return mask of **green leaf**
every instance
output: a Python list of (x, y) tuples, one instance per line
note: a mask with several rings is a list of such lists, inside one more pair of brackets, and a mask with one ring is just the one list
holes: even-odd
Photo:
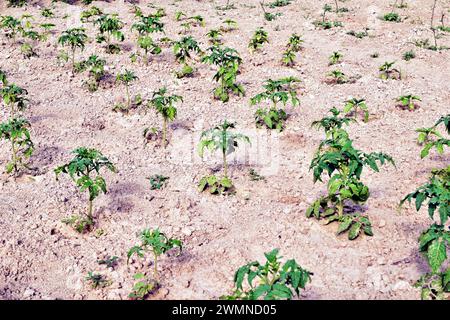
[(349, 231), (348, 238), (351, 240), (353, 240), (358, 237), (359, 234), (361, 229), (362, 224), (359, 222), (355, 222), (351, 227)]
[(441, 266), (446, 259), (447, 258), (446, 251), (446, 246), (444, 241), (440, 238), (433, 240), (429, 246), (428, 245), (428, 250), (427, 255), (430, 266), (433, 272), (433, 273), (437, 273), (439, 270)]

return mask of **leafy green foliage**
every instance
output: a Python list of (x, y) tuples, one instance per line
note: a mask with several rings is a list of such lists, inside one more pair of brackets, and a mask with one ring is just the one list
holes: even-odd
[(340, 117), (341, 112), (337, 108), (333, 107), (329, 111), (332, 115), (313, 122), (312, 123), (311, 127), (318, 129), (323, 129), (325, 133), (327, 138), (331, 138), (332, 134), (340, 129), (345, 125), (349, 126), (348, 125), (357, 121), (353, 118), (345, 117)]
[(183, 98), (178, 95), (166, 95), (167, 89), (164, 87), (153, 93), (152, 99), (150, 101), (150, 105), (154, 107), (157, 113), (161, 115), (163, 119), (163, 144), (165, 148), (168, 142), (167, 139), (167, 125), (169, 121), (173, 121), (177, 115), (177, 110), (174, 104), (180, 101), (182, 102)]
[(255, 120), (257, 128), (266, 127), (269, 129), (275, 129), (281, 132), (284, 128), (284, 124), (288, 117), (286, 113), (283, 109), (277, 109), (279, 110), (273, 108), (269, 109), (263, 109), (259, 108), (255, 113)]
[(444, 293), (450, 293), (450, 267), (444, 272), (435, 274), (431, 273), (424, 274), (416, 283), (414, 286), (421, 289), (421, 300), (445, 300), (445, 296)]
[(268, 38), (268, 33), (264, 29), (260, 28), (258, 29), (257, 29), (252, 37), (248, 46), (249, 48), (252, 52), (257, 50), (261, 48), (262, 47), (264, 43), (269, 43)]
[(421, 158), (425, 158), (429, 153), (432, 148), (436, 148), (436, 149), (439, 154), (443, 154), (445, 146), (450, 147), (450, 139), (444, 137), (442, 133), (437, 129), (442, 123), (448, 135), (450, 135), (450, 114), (440, 117), (437, 122), (433, 126), (429, 128), (422, 128), (415, 130), (419, 133), (418, 142), (425, 145), (420, 154)]
[(379, 172), (379, 166), (388, 163), (394, 164), (393, 159), (388, 154), (373, 152), (368, 154), (354, 148), (353, 143), (345, 130), (341, 128), (343, 124), (348, 124), (352, 121), (347, 118), (338, 118), (338, 111), (332, 109), (333, 116), (314, 122), (313, 126), (325, 129), (326, 139), (322, 141), (311, 163), (310, 168), (313, 172), (314, 183), (322, 180), (322, 176), (325, 172), (329, 176), (328, 187), (328, 195), (320, 198), (313, 203), (306, 211), (307, 217), (315, 216), (317, 219), (328, 218), (328, 222), (339, 221), (338, 234), (349, 230), (349, 239), (355, 239), (362, 231), (371, 236), (370, 220), (359, 213), (351, 206), (347, 207), (347, 211), (350, 215), (345, 214), (345, 203), (364, 204), (369, 197), (369, 189), (360, 181), (364, 166), (370, 167), (374, 171)]
[(138, 281), (133, 285), (133, 287), (132, 291), (129, 295), (129, 298), (133, 300), (143, 300), (149, 295), (153, 292), (159, 287), (158, 283), (154, 280), (149, 281), (145, 279), (145, 275), (141, 273), (138, 273), (134, 275), (134, 279)]
[(119, 258), (116, 256), (111, 256), (113, 257), (109, 257), (102, 259), (101, 259), (96, 262), (100, 265), (106, 265), (106, 267), (110, 268), (114, 268), (117, 264)]
[(249, 171), (249, 175), (251, 180), (254, 181), (260, 181), (265, 180), (265, 177), (261, 175), (257, 172), (256, 171), (255, 169), (251, 168)]
[(235, 288), (233, 294), (221, 297), (221, 299), (232, 300), (256, 300), (260, 299), (269, 300), (291, 299), (300, 294), (300, 289), (304, 289), (308, 282), (310, 282), (313, 274), (300, 266), (294, 259), (290, 259), (283, 264), (279, 259), (283, 258), (278, 255), (279, 250), (275, 249), (265, 254), (266, 261), (263, 265), (257, 261), (251, 262), (239, 268), (234, 276)]
[(395, 79), (400, 80), (401, 78), (401, 73), (399, 69), (393, 68), (394, 63), (395, 65), (395, 60), (394, 62), (386, 62), (381, 66), (379, 68), (380, 74), (380, 78), (384, 80), (391, 79)]
[(221, 38), (222, 34), (220, 30), (216, 29), (210, 29), (206, 35), (209, 39), (209, 42), (214, 45), (220, 45), (222, 42)]
[(100, 58), (96, 55), (92, 55), (86, 60), (82, 61), (75, 64), (75, 72), (79, 73), (88, 70), (89, 78), (85, 83), (90, 91), (93, 92), (97, 90), (101, 79), (105, 76), (106, 72), (105, 70), (106, 60)]
[(115, 167), (99, 150), (82, 147), (75, 149), (72, 153), (76, 155), (70, 162), (58, 167), (54, 170), (57, 179), (61, 173), (68, 174), (75, 183), (81, 192), (87, 190), (89, 195), (88, 198), (88, 205), (87, 216), (88, 220), (93, 221), (93, 201), (98, 197), (101, 192), (105, 193), (107, 192), (105, 179), (100, 174), (100, 170), (103, 168), (107, 169), (112, 172), (117, 172)]
[(88, 38), (85, 32), (85, 29), (81, 28), (74, 28), (64, 31), (59, 38), (58, 41), (59, 44), (70, 47), (72, 53), (71, 58), (73, 69), (75, 66), (75, 53), (77, 49), (84, 50), (86, 42)]
[(126, 111), (130, 109), (132, 104), (131, 101), (130, 89), (129, 88), (131, 83), (134, 81), (138, 80), (138, 78), (133, 71), (126, 69), (124, 72), (117, 74), (116, 78), (116, 82), (122, 83), (125, 87), (127, 100)]
[(334, 51), (331, 56), (330, 54), (329, 61), (329, 65), (334, 65), (340, 63), (343, 56), (343, 54), (337, 51)]
[(330, 82), (338, 84), (342, 84), (348, 82), (348, 78), (341, 70), (337, 69), (336, 69), (334, 70), (333, 70), (327, 74), (331, 79)]
[(244, 88), (239, 84), (236, 83), (236, 79), (239, 67), (242, 60), (239, 56), (236, 50), (227, 47), (213, 46), (208, 49), (209, 53), (202, 58), (202, 62), (216, 65), (219, 68), (213, 78), (216, 81), (220, 83), (220, 86), (214, 90), (214, 98), (226, 103), (229, 99), (229, 93), (231, 92), (237, 95), (241, 96), (245, 94)]
[(2, 80), (3, 86), (0, 91), (0, 94), (4, 104), (10, 108), (10, 114), (12, 117), (16, 117), (18, 112), (25, 110), (28, 100), (25, 95), (28, 95), (28, 91), (12, 83), (8, 84), (4, 75)]
[(291, 0), (275, 0), (267, 5), (271, 8), (279, 7), (283, 7), (288, 5), (293, 1)]
[(357, 118), (358, 112), (358, 111), (362, 111), (363, 113), (363, 122), (367, 122), (369, 118), (369, 115), (368, 108), (365, 102), (365, 99), (357, 98), (353, 98), (351, 99), (346, 101), (345, 103), (346, 103), (343, 110), (346, 114), (353, 113), (355, 119)]
[(416, 56), (414, 51), (412, 50), (408, 51), (407, 51), (403, 54), (403, 58), (405, 61), (409, 61), (415, 58)]
[(120, 46), (111, 43), (111, 38), (114, 38), (120, 42), (124, 41), (125, 37), (121, 30), (124, 26), (124, 24), (119, 18), (117, 14), (102, 14), (98, 19), (94, 21), (94, 25), (98, 25), (99, 31), (99, 36), (97, 36), (97, 42), (100, 43), (106, 42), (107, 45), (106, 50), (107, 53), (116, 53), (120, 52)]
[(411, 112), (412, 111), (416, 109), (416, 105), (414, 101), (421, 101), (421, 99), (419, 96), (408, 94), (410, 95), (406, 95), (400, 96), (395, 100), (400, 103), (402, 107), (408, 108)]
[(163, 188), (167, 183), (167, 181), (169, 178), (169, 177), (157, 174), (155, 174), (148, 178), (151, 186), (151, 190), (159, 190)]
[(131, 258), (135, 255), (143, 259), (145, 252), (151, 251), (154, 261), (154, 276), (156, 280), (158, 277), (158, 271), (157, 267), (158, 259), (161, 255), (167, 253), (170, 249), (179, 248), (179, 255), (182, 250), (182, 243), (180, 240), (173, 238), (169, 238), (163, 233), (158, 229), (152, 230), (146, 229), (141, 232), (140, 236), (141, 244), (133, 246), (127, 253), (127, 264)]
[(200, 139), (200, 142), (198, 146), (198, 151), (200, 156), (203, 157), (205, 148), (212, 152), (219, 150), (221, 151), (223, 157), (224, 177), (227, 178), (228, 167), (227, 160), (227, 155), (233, 153), (238, 146), (238, 141), (240, 140), (247, 143), (250, 143), (250, 139), (246, 136), (242, 134), (230, 131), (230, 129), (235, 129), (235, 123), (230, 123), (225, 119), (223, 123), (211, 129), (202, 132)]
[(1, 16), (0, 19), (0, 28), (4, 30), (5, 32), (5, 36), (8, 38), (13, 39), (13, 40), (15, 44), (16, 39), (16, 35), (23, 30), (22, 26), (21, 21), (11, 16)]
[(103, 14), (102, 10), (97, 7), (93, 6), (91, 8), (82, 12), (80, 18), (81, 22), (85, 23), (86, 22), (91, 22), (91, 18), (94, 17), (103, 15)]
[(86, 281), (90, 283), (90, 284), (93, 289), (103, 288), (109, 286), (111, 283), (111, 281), (107, 280), (106, 276), (102, 275), (103, 274), (95, 273), (90, 271), (85, 279)]
[(268, 79), (263, 86), (265, 89), (265, 91), (258, 94), (250, 99), (251, 106), (265, 101), (272, 102), (273, 108), (277, 108), (277, 104), (281, 102), (285, 107), (289, 101), (293, 107), (299, 105), (299, 101), (296, 90), (294, 85), (300, 81), (299, 79), (292, 77), (287, 77), (276, 80)]
[(8, 121), (0, 124), (0, 140), (6, 140), (10, 142), (11, 146), (11, 159), (6, 166), (6, 172), (9, 173), (13, 172), (17, 173), (20, 167), (28, 168), (24, 161), (30, 157), (34, 151), (34, 147), (29, 130), (30, 125), (28, 121), (22, 118), (13, 118)]
[(206, 176), (201, 178), (198, 184), (198, 189), (200, 193), (206, 190), (211, 194), (220, 195), (228, 195), (234, 193), (234, 187), (231, 179), (227, 177), (220, 178), (214, 175), (209, 175), (211, 176)]
[(401, 18), (400, 17), (397, 13), (393, 12), (391, 12), (384, 15), (383, 14), (382, 20), (390, 22), (401, 22)]
[(137, 22), (132, 25), (131, 29), (133, 30), (137, 30), (140, 36), (147, 35), (157, 32), (164, 32), (164, 24), (161, 22), (159, 17), (156, 17), (151, 15), (149, 16), (140, 16), (140, 21)]
[(202, 52), (196, 40), (193, 37), (189, 36), (188, 37), (184, 37), (179, 40), (173, 43), (173, 51), (175, 55), (175, 59), (183, 65), (182, 71), (176, 72), (177, 78), (181, 78), (192, 75), (194, 71), (192, 67), (187, 62), (192, 59), (191, 52), (193, 52), (197, 54), (201, 54)]
[(294, 54), (302, 49), (302, 43), (304, 42), (299, 35), (294, 33), (290, 36), (286, 49), (283, 53), (282, 62), (284, 65), (291, 66), (295, 63), (296, 54)]

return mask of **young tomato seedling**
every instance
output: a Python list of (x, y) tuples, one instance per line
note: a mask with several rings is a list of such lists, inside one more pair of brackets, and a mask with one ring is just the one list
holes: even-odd
[[(349, 124), (350, 120), (346, 118), (337, 119), (339, 112), (332, 109), (333, 117), (314, 122), (313, 126), (325, 129), (326, 139), (322, 141), (311, 163), (310, 168), (313, 172), (314, 182), (322, 181), (322, 175), (326, 172), (330, 178), (328, 184), (328, 195), (319, 198), (306, 210), (306, 217), (314, 216), (318, 219), (327, 217), (327, 223), (339, 221), (338, 234), (349, 230), (348, 238), (353, 241), (362, 231), (368, 235), (373, 235), (369, 218), (355, 211), (353, 204), (364, 204), (369, 197), (369, 189), (360, 180), (362, 172), (365, 166), (369, 166), (373, 171), (379, 172), (378, 162), (382, 165), (388, 162), (394, 164), (393, 160), (389, 155), (375, 152), (368, 154), (354, 148), (347, 132), (342, 128), (342, 124)], [(347, 202), (349, 206), (345, 208)]]
[(69, 162), (61, 166), (57, 167), (54, 171), (56, 175), (56, 179), (63, 173), (69, 175), (82, 192), (86, 190), (88, 191), (88, 198), (87, 219), (79, 219), (73, 217), (67, 221), (73, 223), (75, 227), (79, 232), (83, 232), (90, 227), (94, 223), (93, 212), (93, 201), (98, 197), (101, 192), (105, 193), (107, 192), (105, 179), (100, 174), (101, 169), (104, 168), (112, 172), (116, 173), (117, 171), (115, 167), (99, 150), (82, 147), (76, 149), (72, 152), (76, 156)]
[(34, 145), (31, 139), (29, 130), (30, 124), (26, 119), (18, 118), (13, 118), (8, 121), (0, 124), (0, 140), (7, 140), (11, 145), (11, 158), (10, 162), (6, 166), (6, 171), (8, 174), (14, 171), (16, 174), (20, 167), (28, 168), (24, 161), (26, 159), (30, 158), (34, 150)]
[(381, 79), (385, 80), (390, 79), (400, 80), (401, 78), (401, 71), (395, 68), (393, 68), (394, 63), (395, 65), (395, 60), (394, 62), (386, 62), (381, 66), (379, 67), (380, 75), (379, 75)]
[(85, 29), (81, 28), (72, 28), (74, 29), (69, 29), (63, 32), (61, 36), (59, 37), (58, 42), (60, 45), (70, 47), (71, 53), (71, 58), (72, 68), (75, 69), (75, 53), (77, 49), (84, 50), (86, 42), (88, 38), (85, 32)]
[(164, 147), (166, 147), (168, 143), (167, 136), (167, 125), (169, 121), (173, 121), (177, 115), (177, 110), (174, 104), (180, 101), (182, 102), (183, 98), (178, 95), (166, 95), (167, 89), (164, 87), (159, 90), (153, 94), (152, 98), (149, 102), (155, 109), (157, 113), (161, 115), (163, 119), (163, 133), (162, 142)]
[(271, 104), (270, 108), (264, 108), (266, 109), (259, 108), (255, 113), (255, 119), (257, 127), (260, 127), (264, 125), (269, 129), (276, 129), (280, 131), (284, 130), (284, 124), (288, 117), (286, 111), (278, 108), (277, 104), (281, 102), (285, 107), (290, 100), (292, 107), (298, 106), (299, 102), (296, 91), (293, 85), (301, 81), (298, 78), (288, 77), (276, 80), (268, 79), (264, 85), (265, 91), (261, 92), (250, 99), (250, 104), (255, 105), (263, 102), (270, 102)]
[(100, 43), (106, 42), (107, 46), (106, 47), (106, 52), (111, 54), (120, 52), (120, 47), (116, 44), (111, 44), (111, 38), (113, 37), (120, 42), (124, 41), (125, 37), (121, 30), (124, 26), (124, 24), (119, 18), (117, 14), (113, 14), (109, 15), (105, 14), (100, 16), (97, 20), (94, 21), (94, 25), (98, 25), (100, 35), (97, 36), (97, 42)]
[(161, 255), (166, 253), (170, 250), (174, 248), (179, 248), (179, 255), (182, 251), (182, 243), (180, 240), (173, 238), (169, 238), (163, 233), (158, 229), (153, 230), (145, 229), (140, 233), (141, 244), (134, 246), (128, 251), (127, 256), (127, 263), (129, 263), (130, 258), (136, 255), (141, 258), (144, 258), (144, 253), (150, 251), (153, 256), (153, 275), (156, 281), (158, 281), (158, 260)]
[(397, 98), (396, 97), (396, 101), (400, 103), (400, 104), (403, 108), (407, 108), (411, 111), (414, 111), (417, 107), (415, 101), (421, 101), (421, 99), (419, 96), (408, 94), (410, 95), (406, 95), (400, 96)]
[(191, 52), (198, 54), (202, 53), (200, 48), (196, 40), (193, 37), (189, 36), (188, 37), (184, 37), (179, 40), (173, 43), (173, 53), (174, 51), (176, 61), (183, 65), (182, 70), (176, 73), (177, 78), (181, 78), (192, 75), (194, 71), (193, 67), (188, 64), (188, 60), (192, 60)]
[(304, 289), (311, 280), (312, 273), (302, 267), (293, 259), (288, 260), (283, 264), (280, 260), (282, 257), (278, 255), (279, 251), (278, 248), (264, 254), (267, 261), (263, 264), (257, 261), (251, 262), (239, 268), (236, 272), (234, 278), (235, 287), (234, 292), (230, 295), (222, 296), (221, 299), (228, 300), (256, 300), (260, 299), (269, 300), (278, 300), (285, 299), (290, 300), (296, 296), (298, 297), (300, 293), (300, 289)]
[(199, 155), (203, 158), (205, 148), (212, 152), (220, 150), (222, 154), (224, 177), (220, 179), (213, 175), (202, 178), (199, 183), (199, 190), (203, 192), (206, 188), (213, 194), (221, 194), (228, 191), (231, 191), (232, 187), (232, 183), (228, 176), (228, 168), (227, 155), (231, 154), (239, 146), (238, 141), (240, 140), (247, 143), (250, 143), (250, 138), (242, 134), (233, 132), (229, 129), (235, 129), (235, 124), (225, 120), (223, 123), (211, 129), (202, 132), (198, 149)]
[(363, 117), (363, 121), (366, 122), (369, 120), (369, 115), (368, 108), (365, 102), (365, 99), (356, 98), (352, 98), (352, 99), (346, 101), (345, 104), (343, 111), (347, 114), (353, 113), (355, 119), (356, 119), (359, 112), (357, 111), (362, 111), (364, 116)]
[(444, 151), (444, 146), (450, 147), (450, 139), (444, 137), (442, 133), (437, 129), (442, 123), (448, 135), (450, 135), (450, 114), (440, 117), (437, 122), (433, 126), (429, 128), (421, 128), (416, 130), (419, 134), (418, 140), (419, 144), (425, 144), (425, 145), (420, 154), (421, 158), (427, 157), (429, 153), (432, 148), (436, 148), (437, 152), (442, 155)]
[(131, 98), (130, 91), (129, 87), (132, 82), (137, 80), (138, 78), (134, 73), (134, 72), (129, 70), (125, 70), (123, 73), (119, 73), (116, 77), (116, 82), (118, 82), (122, 83), (125, 87), (126, 91), (127, 103), (125, 110), (128, 111), (131, 107)]
[(268, 33), (264, 29), (260, 28), (258, 29), (257, 29), (252, 37), (248, 46), (251, 52), (254, 52), (262, 47), (264, 43), (269, 43), (268, 38)]
[(244, 88), (239, 84), (236, 83), (236, 79), (239, 66), (242, 61), (236, 50), (226, 47), (225, 48), (218, 46), (213, 46), (208, 49), (209, 53), (202, 58), (202, 62), (217, 65), (218, 70), (212, 79), (220, 83), (220, 86), (214, 90), (214, 98), (226, 103), (229, 99), (229, 93), (232, 92), (242, 97), (245, 93)]
[(18, 112), (24, 111), (29, 100), (24, 96), (28, 95), (27, 90), (20, 87), (13, 83), (9, 84), (6, 79), (6, 76), (3, 76), (2, 79), (3, 86), (0, 90), (0, 94), (4, 104), (8, 109), (9, 107), (10, 117), (14, 117), (18, 116)]

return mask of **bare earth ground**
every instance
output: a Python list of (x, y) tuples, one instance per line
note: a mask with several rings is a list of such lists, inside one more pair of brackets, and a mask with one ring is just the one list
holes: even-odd
[[(265, 22), (257, 0), (235, 1), (236, 10), (218, 11), (214, 7), (227, 1), (172, 1), (154, 0), (154, 4), (165, 8), (167, 16), (162, 18), (168, 38), (178, 39), (182, 27), (173, 19), (176, 11), (206, 17), (206, 27), (194, 27), (189, 33), (200, 41), (204, 49), (208, 47), (206, 31), (219, 27), (225, 18), (237, 20), (240, 29), (223, 35), (225, 45), (237, 49), (243, 59), (242, 72), (238, 78), (247, 91), (245, 98), (232, 97), (227, 104), (212, 100), (214, 67), (198, 63), (196, 77), (178, 80), (172, 72), (179, 67), (168, 47), (147, 66), (130, 63), (129, 55), (135, 48), (135, 35), (129, 30), (135, 19), (129, 10), (130, 4), (121, 1), (92, 3), (108, 13), (118, 13), (126, 23), (122, 55), (109, 55), (93, 40), (78, 58), (96, 53), (107, 60), (109, 71), (113, 76), (126, 67), (135, 71), (139, 79), (132, 87), (132, 91), (146, 96), (163, 86), (185, 98), (178, 108), (178, 119), (172, 124), (171, 143), (166, 151), (152, 143), (144, 147), (141, 131), (148, 126), (160, 127), (162, 121), (151, 111), (124, 115), (111, 111), (112, 106), (124, 96), (124, 88), (113, 85), (90, 94), (82, 85), (85, 75), (72, 76), (69, 65), (62, 66), (57, 63), (57, 38), (63, 30), (78, 24), (78, 13), (86, 7), (55, 4), (55, 18), (42, 18), (39, 9), (50, 1), (25, 8), (6, 8), (5, 1), (1, 1), (0, 14), (19, 17), (25, 12), (34, 15), (34, 23), (53, 22), (57, 30), (47, 42), (37, 45), (38, 57), (27, 60), (20, 55), (19, 46), (14, 46), (2, 35), (0, 42), (0, 68), (8, 73), (9, 80), (29, 90), (30, 108), (27, 112), (36, 148), (31, 164), (37, 170), (15, 181), (2, 171), (10, 153), (7, 144), (0, 144), (1, 179), (0, 184), (0, 299), (126, 299), (134, 282), (133, 275), (139, 270), (149, 270), (148, 261), (136, 261), (126, 266), (126, 251), (138, 241), (136, 235), (145, 227), (159, 227), (169, 235), (183, 239), (186, 251), (179, 257), (163, 257), (160, 266), (163, 288), (152, 299), (213, 299), (232, 290), (234, 270), (251, 260), (263, 260), (263, 253), (277, 247), (285, 258), (295, 258), (301, 265), (314, 273), (313, 280), (302, 294), (302, 299), (420, 299), (419, 290), (411, 286), (420, 275), (428, 269), (418, 250), (417, 238), (429, 222), (426, 213), (417, 214), (411, 206), (397, 212), (398, 201), (426, 180), (430, 169), (448, 164), (450, 157), (434, 155), (426, 160), (420, 160), (415, 128), (431, 125), (450, 109), (450, 51), (435, 52), (414, 47), (409, 41), (432, 37), (428, 27), (432, 1), (408, 1), (408, 8), (397, 10), (404, 20), (400, 23), (383, 22), (376, 17), (390, 11), (390, 0), (341, 2), (351, 12), (329, 17), (344, 22), (344, 27), (327, 30), (315, 30), (312, 22), (319, 18), (324, 1), (295, 1), (287, 7), (275, 10), (284, 14), (273, 22)], [(335, 236), (335, 226), (326, 226), (305, 216), (306, 207), (327, 188), (323, 183), (314, 185), (308, 167), (323, 134), (310, 128), (311, 122), (324, 116), (332, 106), (340, 106), (351, 96), (366, 98), (372, 121), (352, 125), (349, 131), (357, 147), (365, 151), (383, 151), (394, 157), (398, 168), (384, 166), (379, 174), (366, 169), (363, 178), (372, 192), (366, 208), (374, 225), (374, 236), (348, 241), (345, 235)], [(98, 226), (106, 232), (98, 238), (93, 234), (79, 235), (60, 220), (85, 208), (85, 194), (80, 194), (69, 179), (55, 180), (53, 168), (71, 159), (70, 151), (79, 146), (97, 147), (117, 165), (120, 173), (105, 175), (110, 191), (95, 201)], [(237, 121), (237, 129), (251, 136), (252, 146), (240, 150), (233, 158), (231, 173), (237, 188), (237, 196), (221, 197), (200, 194), (196, 187), (199, 177), (219, 168), (219, 158), (200, 160), (194, 151), (201, 131), (226, 119)], [(255, 129), (253, 118), (255, 107), (249, 107), (249, 98), (259, 92), (265, 79), (295, 76), (301, 79), (301, 106), (293, 110), (285, 131), (279, 134)], [(340, 69), (349, 76), (361, 76), (355, 83), (338, 85), (324, 83), (326, 73), (335, 68), (328, 66), (328, 55), (338, 50), (345, 54)], [(292, 32), (300, 33), (305, 41), (294, 68), (280, 66), (281, 54)], [(421, 108), (413, 113), (395, 107), (394, 97), (410, 92), (422, 97)], [(268, 30), (270, 42), (259, 52), (250, 55), (247, 45), (254, 31), (261, 26)], [(386, 61), (395, 61), (406, 77), (400, 81), (378, 79), (378, 67)], [(88, 271), (98, 271), (114, 281), (110, 287), (94, 291), (84, 279)], [(151, 192), (147, 177), (156, 173), (170, 176), (168, 187)], [(122, 258), (114, 271), (98, 264), (97, 259), (114, 255)], [(267, 177), (267, 182), (252, 182), (247, 174), (251, 167)], [(350, 30), (360, 31), (369, 26), (370, 37), (359, 39), (345, 34)], [(402, 54), (413, 48), (418, 57), (408, 62), (401, 59)], [(89, 37), (94, 40), (97, 31), (88, 23)], [(154, 11), (142, 0), (140, 4), (146, 14)], [(450, 40), (444, 36), (439, 41), (449, 47)], [(376, 52), (380, 53), (378, 59), (369, 56)]]

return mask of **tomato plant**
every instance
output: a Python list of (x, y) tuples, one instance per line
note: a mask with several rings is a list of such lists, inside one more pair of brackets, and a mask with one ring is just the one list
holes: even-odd
[(300, 289), (304, 289), (311, 280), (312, 273), (302, 267), (293, 259), (287, 260), (284, 264), (280, 261), (279, 250), (275, 249), (264, 254), (267, 261), (263, 264), (257, 261), (251, 262), (239, 268), (236, 272), (234, 278), (235, 287), (234, 292), (230, 295), (222, 296), (221, 299), (228, 300), (256, 300), (260, 299), (269, 300), (291, 299), (300, 295)]

